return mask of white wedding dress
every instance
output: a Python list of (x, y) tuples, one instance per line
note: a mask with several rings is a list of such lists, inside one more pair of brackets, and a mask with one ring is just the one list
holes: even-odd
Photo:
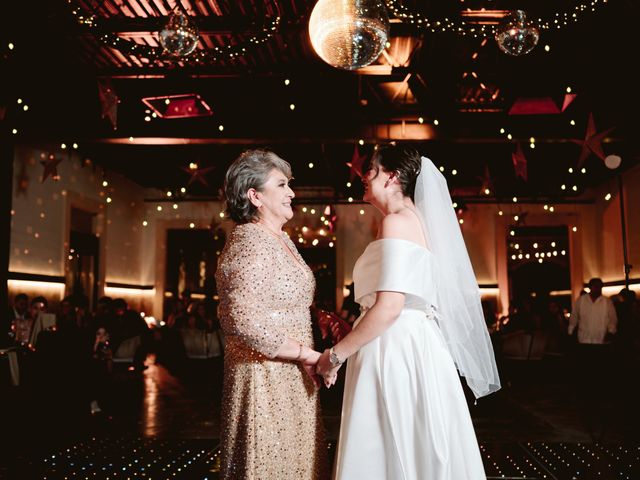
[(486, 479), (478, 445), (457, 370), (438, 325), (434, 258), (426, 248), (409, 241), (398, 239), (382, 239), (371, 242), (354, 266), (355, 298), (364, 311), (373, 305), (377, 291), (392, 291), (405, 293), (404, 309), (393, 325), (381, 335), (363, 347), (348, 360), (340, 432), (334, 476), (339, 480), (469, 480)]

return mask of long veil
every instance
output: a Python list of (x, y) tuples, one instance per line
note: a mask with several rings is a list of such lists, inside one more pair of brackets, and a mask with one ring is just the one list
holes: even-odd
[(425, 228), (425, 234), (428, 247), (436, 259), (437, 297), (438, 322), (460, 374), (465, 377), (467, 383), (477, 399), (501, 388), (493, 350), (482, 310), (479, 289), (455, 213), (445, 178), (428, 158), (422, 157), (421, 171), (417, 178), (415, 192), (415, 204)]

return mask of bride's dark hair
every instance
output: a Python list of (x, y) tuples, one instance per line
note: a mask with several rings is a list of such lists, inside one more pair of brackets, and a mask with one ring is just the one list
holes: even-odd
[(413, 202), (414, 196), (416, 180), (420, 172), (421, 164), (421, 157), (416, 150), (409, 147), (392, 145), (378, 147), (368, 162), (364, 165), (363, 174), (366, 174), (369, 170), (381, 167), (388, 172), (394, 172), (400, 184), (403, 195), (410, 197)]

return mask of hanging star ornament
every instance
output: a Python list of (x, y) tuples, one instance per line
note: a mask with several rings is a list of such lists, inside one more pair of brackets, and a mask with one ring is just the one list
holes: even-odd
[(205, 187), (209, 189), (209, 184), (206, 178), (206, 174), (216, 168), (212, 166), (211, 167), (199, 168), (196, 164), (192, 164), (188, 167), (182, 167), (182, 170), (190, 174), (190, 178), (187, 185), (188, 186), (197, 181)]
[(20, 171), (16, 178), (16, 196), (22, 195), (27, 196), (28, 190), (30, 177), (28, 176), (26, 168), (26, 163), (22, 162)]
[(520, 142), (516, 142), (516, 151), (512, 155), (512, 160), (515, 172), (516, 177), (522, 178), (526, 182), (528, 178), (527, 160), (523, 152)]
[[(493, 192), (493, 189), (491, 177), (488, 165), (485, 165), (483, 176), (478, 178), (481, 180), (480, 194), (489, 195)], [(489, 193), (485, 193), (488, 189)]]
[(358, 145), (357, 144), (354, 146), (354, 150), (351, 161), (345, 164), (350, 168), (350, 182), (357, 176), (362, 179), (363, 174), (362, 169), (365, 162), (367, 158), (366, 154), (362, 155), (360, 154)]
[(582, 146), (582, 148), (577, 166), (580, 168), (584, 162), (589, 156), (592, 153), (603, 161), (605, 160), (606, 156), (603, 150), (602, 145), (603, 139), (616, 127), (612, 127), (602, 132), (598, 133), (597, 134), (593, 113), (590, 113), (588, 121), (587, 128), (584, 140), (580, 140), (572, 139), (573, 142)]
[(120, 101), (114, 89), (110, 79), (103, 79), (98, 82), (99, 97), (101, 108), (101, 118), (108, 118), (114, 130), (117, 130), (117, 108)]
[(63, 159), (60, 157), (55, 157), (54, 155), (50, 155), (48, 161), (40, 161), (44, 168), (42, 177), (41, 182), (42, 184), (50, 175), (54, 181), (59, 181), (60, 177), (57, 171), (57, 167)]

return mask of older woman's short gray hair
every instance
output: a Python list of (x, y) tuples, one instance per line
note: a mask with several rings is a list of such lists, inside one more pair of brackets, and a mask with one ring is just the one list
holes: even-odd
[(290, 164), (271, 151), (259, 149), (245, 151), (231, 164), (226, 173), (224, 182), (225, 210), (226, 215), (239, 224), (247, 223), (257, 218), (257, 209), (251, 202), (247, 194), (248, 190), (252, 188), (256, 190), (261, 191), (268, 178), (270, 172), (276, 168), (288, 178), (292, 176)]

